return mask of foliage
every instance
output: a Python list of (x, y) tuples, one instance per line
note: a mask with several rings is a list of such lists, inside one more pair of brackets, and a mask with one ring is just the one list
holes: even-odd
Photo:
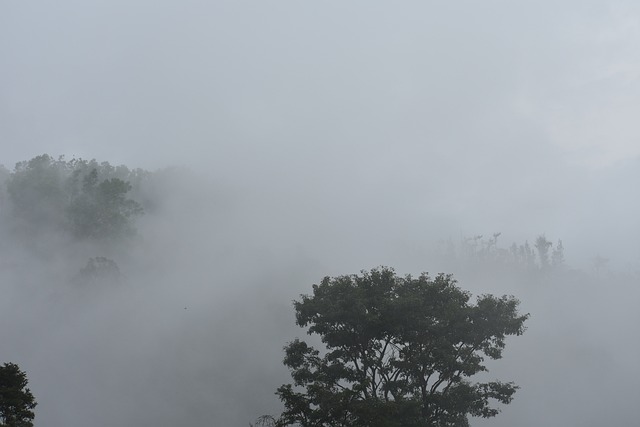
[(552, 268), (558, 269), (563, 267), (565, 262), (564, 255), (564, 248), (562, 242), (562, 240), (558, 240), (557, 246), (553, 249), (551, 259), (551, 264)]
[(313, 285), (313, 295), (304, 295), (294, 303), (297, 325), (308, 328), (308, 333), (319, 335), (327, 349), (323, 353), (298, 338), (286, 346), (284, 363), (291, 371), (293, 383), (281, 386), (276, 392), (286, 408), (274, 424), (279, 426), (296, 425), (305, 427), (340, 426), (466, 426), (468, 416), (494, 417), (499, 411), (489, 405), (495, 400), (505, 404), (510, 402), (517, 387), (509, 382), (472, 383), (469, 378), (487, 369), (483, 363), (485, 357), (500, 359), (507, 335), (522, 335), (527, 315), (519, 315), (517, 309), (519, 303), (514, 297), (485, 295), (478, 298), (475, 304), (470, 303), (470, 294), (460, 289), (450, 275), (441, 274), (433, 279), (427, 275), (398, 277), (391, 268), (379, 268), (355, 276), (325, 277), (319, 285)]
[(126, 196), (132, 190), (131, 179), (139, 185), (146, 175), (142, 170), (131, 171), (124, 166), (114, 167), (105, 162), (99, 164), (94, 160), (73, 159), (67, 162), (62, 156), (56, 160), (45, 154), (26, 161), (17, 163), (6, 184), (8, 196), (12, 206), (14, 219), (22, 224), (22, 230), (29, 230), (35, 233), (44, 230), (67, 230), (78, 238), (94, 238), (119, 237), (133, 234), (133, 218), (141, 214), (143, 210), (140, 204)]
[(56, 161), (46, 154), (24, 162), (17, 163), (11, 176), (7, 183), (7, 191), (15, 212), (15, 217), (20, 218), (31, 228), (38, 230), (47, 224), (58, 227), (64, 223), (64, 209), (68, 201), (68, 196), (65, 191), (64, 184), (65, 179), (68, 174), (67, 165), (63, 160)]
[(267, 415), (261, 415), (256, 421), (254, 425), (250, 423), (250, 427), (260, 427), (258, 426), (267, 427), (272, 427), (276, 426), (277, 422), (277, 421), (273, 416)]
[(539, 235), (536, 240), (535, 246), (538, 252), (538, 258), (540, 262), (540, 267), (544, 270), (548, 269), (550, 265), (549, 254), (549, 250), (552, 246), (552, 242), (548, 241), (544, 235)]
[(473, 272), (479, 268), (489, 268), (492, 272), (511, 271), (520, 273), (525, 272), (534, 276), (544, 276), (549, 273), (563, 271), (565, 267), (564, 249), (561, 239), (555, 246), (544, 235), (539, 235), (535, 240), (533, 247), (526, 241), (521, 244), (512, 243), (508, 248), (501, 247), (498, 243), (498, 238), (502, 233), (495, 233), (490, 237), (486, 239), (481, 235), (465, 238), (457, 245), (451, 240), (439, 242), (436, 253), (451, 268), (470, 268)]
[(16, 364), (10, 363), (5, 363), (4, 366), (0, 366), (0, 427), (33, 427), (34, 414), (33, 410), (37, 404), (31, 392), (27, 387), (28, 381), (25, 373)]
[(105, 283), (114, 284), (122, 283), (124, 278), (116, 262), (106, 257), (97, 257), (89, 259), (85, 267), (81, 269), (75, 280), (77, 284), (101, 284)]
[(74, 197), (67, 209), (69, 224), (74, 235), (78, 237), (88, 237), (93, 238), (116, 237), (133, 233), (133, 229), (130, 223), (130, 218), (142, 213), (142, 208), (136, 201), (126, 198), (126, 193), (131, 190), (131, 185), (117, 178), (108, 179), (98, 183), (97, 169), (93, 169), (84, 179), (81, 193)]
[(0, 215), (3, 215), (5, 212), (5, 208), (7, 204), (8, 195), (6, 189), (7, 183), (9, 179), (10, 175), (9, 170), (4, 167), (4, 166), (0, 164)]

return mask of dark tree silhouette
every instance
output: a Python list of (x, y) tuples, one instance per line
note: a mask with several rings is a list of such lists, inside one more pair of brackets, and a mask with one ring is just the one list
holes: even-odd
[(527, 315), (520, 315), (517, 310), (519, 302), (514, 297), (484, 295), (471, 304), (469, 293), (459, 288), (451, 276), (442, 274), (432, 279), (427, 275), (398, 277), (391, 268), (381, 268), (355, 275), (326, 278), (318, 285), (313, 285), (313, 295), (303, 295), (301, 300), (294, 302), (297, 324), (308, 329), (308, 334), (318, 334), (327, 348), (321, 352), (298, 338), (286, 346), (284, 363), (291, 371), (293, 383), (281, 386), (276, 392), (286, 407), (280, 417), (264, 419), (275, 426), (327, 427), (332, 426), (408, 426), (468, 426), (468, 416), (493, 417), (500, 411), (491, 406), (492, 401), (508, 404), (517, 388), (512, 382), (472, 383), (469, 378), (486, 369), (483, 358), (500, 359), (507, 335), (522, 335)]
[(25, 373), (15, 363), (5, 363), (4, 366), (0, 366), (0, 427), (33, 427), (34, 414), (33, 410), (37, 404), (31, 392), (27, 387), (28, 381)]

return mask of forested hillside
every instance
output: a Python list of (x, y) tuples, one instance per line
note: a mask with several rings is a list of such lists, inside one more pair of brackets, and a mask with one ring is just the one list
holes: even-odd
[(72, 159), (67, 161), (62, 157), (56, 159), (44, 154), (27, 161), (19, 162), (11, 172), (3, 171), (3, 189), (6, 193), (3, 198), (3, 219), (8, 222), (15, 232), (31, 234), (53, 232), (65, 232), (77, 239), (111, 239), (132, 236), (135, 232), (135, 219), (144, 213), (143, 205), (133, 198), (140, 199), (145, 182), (151, 178), (149, 173), (139, 169), (131, 170), (124, 166), (115, 167), (106, 162), (99, 163), (95, 160)]

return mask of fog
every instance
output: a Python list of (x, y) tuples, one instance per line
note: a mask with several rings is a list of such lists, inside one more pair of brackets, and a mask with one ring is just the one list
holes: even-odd
[[(245, 426), (263, 414), (276, 414), (282, 409), (274, 390), (291, 379), (282, 363), (284, 344), (305, 332), (295, 327), (292, 301), (326, 276), (349, 274), (382, 265), (393, 266), (399, 274), (451, 272), (472, 293), (514, 294), (530, 317), (525, 334), (509, 340), (502, 360), (490, 363), (489, 377), (514, 381), (522, 388), (495, 419), (470, 421), (472, 426), (569, 426), (634, 425), (638, 400), (637, 330), (640, 269), (640, 204), (635, 186), (640, 179), (640, 135), (636, 123), (640, 68), (640, 9), (634, 2), (617, 1), (520, 4), (503, 2), (320, 2), (194, 1), (86, 2), (63, 0), (55, 3), (3, 1), (0, 8), (0, 162), (11, 172), (16, 163), (46, 153), (150, 170), (155, 178), (144, 190), (153, 207), (136, 220), (137, 235), (123, 244), (79, 241), (58, 230), (23, 238), (7, 219), (12, 207), (0, 172), (0, 363), (15, 362), (26, 371), (37, 402), (35, 426)], [(499, 248), (534, 242), (539, 235), (564, 244), (565, 269), (543, 277), (505, 269), (490, 260), (470, 260), (461, 256), (464, 238), (499, 233)], [(123, 279), (82, 285), (76, 279), (90, 257), (108, 257), (116, 262)], [(454, 244), (457, 257), (441, 249)]]

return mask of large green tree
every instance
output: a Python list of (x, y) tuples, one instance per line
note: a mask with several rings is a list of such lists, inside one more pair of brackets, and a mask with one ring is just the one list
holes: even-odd
[(0, 427), (33, 427), (34, 414), (33, 410), (37, 404), (32, 393), (27, 386), (28, 382), (26, 373), (20, 370), (19, 366), (13, 363), (5, 363), (0, 369)]
[(442, 274), (432, 279), (427, 275), (398, 277), (391, 268), (379, 268), (357, 275), (324, 278), (321, 283), (313, 286), (313, 295), (304, 295), (294, 303), (297, 325), (308, 328), (308, 334), (318, 334), (325, 348), (320, 351), (298, 338), (286, 346), (284, 363), (291, 371), (293, 383), (281, 386), (276, 392), (284, 404), (285, 410), (273, 423), (279, 426), (295, 425), (304, 427), (337, 426), (468, 426), (468, 416), (493, 417), (500, 411), (492, 406), (494, 402), (509, 404), (517, 388), (512, 382), (472, 382), (470, 378), (487, 369), (483, 363), (485, 358), (500, 359), (507, 335), (522, 335), (527, 316), (518, 313), (519, 301), (512, 297), (484, 295), (471, 302), (469, 293), (459, 288), (451, 276)]

